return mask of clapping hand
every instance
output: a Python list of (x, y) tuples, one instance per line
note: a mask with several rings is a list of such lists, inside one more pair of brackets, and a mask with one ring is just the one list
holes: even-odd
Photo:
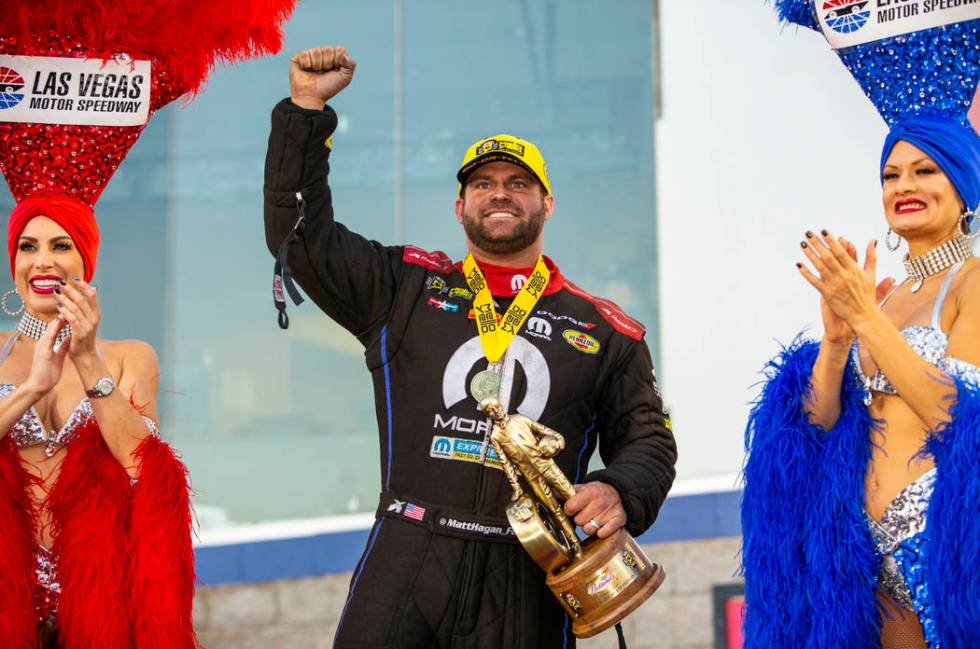
[(64, 366), (64, 361), (70, 347), (70, 336), (62, 341), (60, 345), (56, 345), (57, 336), (66, 324), (65, 319), (59, 313), (48, 325), (41, 337), (35, 344), (30, 372), (22, 387), (42, 395), (47, 394), (59, 382)]
[(76, 275), (71, 278), (56, 291), (58, 308), (60, 317), (71, 325), (72, 331), (69, 353), (74, 360), (83, 356), (96, 354), (96, 338), (101, 316), (96, 289)]
[(853, 324), (876, 311), (878, 303), (891, 289), (894, 284), (894, 278), (885, 278), (875, 286), (876, 262), (876, 241), (869, 242), (863, 267), (858, 265), (856, 247), (850, 242), (823, 230), (820, 236), (808, 231), (801, 246), (805, 255), (813, 265), (815, 273), (802, 263), (797, 264), (800, 274), (821, 294), (821, 305), (826, 341), (835, 344), (850, 344), (854, 337)]

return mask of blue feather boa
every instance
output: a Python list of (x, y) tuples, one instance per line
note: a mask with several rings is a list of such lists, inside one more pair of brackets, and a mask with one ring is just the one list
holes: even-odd
[(980, 385), (963, 375), (954, 377), (957, 389), (957, 400), (950, 410), (951, 422), (927, 442), (927, 450), (934, 458), (937, 468), (937, 480), (929, 506), (926, 530), (928, 540), (928, 586), (934, 602), (942, 647), (952, 649), (980, 647)]
[[(841, 391), (842, 413), (830, 432), (808, 422), (803, 397), (810, 390), (810, 376), (820, 345), (799, 337), (765, 366), (766, 383), (750, 415), (745, 437), (749, 457), (744, 470), (745, 485), (742, 499), (743, 569), (746, 585), (745, 649), (797, 649), (803, 647), (845, 647), (849, 649), (880, 649), (880, 617), (875, 596), (879, 564), (864, 517), (864, 474), (870, 458), (874, 423), (863, 404), (864, 389), (853, 366), (846, 369)], [(976, 647), (980, 626), (980, 483), (980, 388), (957, 378), (957, 401), (951, 412), (953, 421), (929, 443), (927, 451), (935, 457), (938, 474), (927, 525), (929, 539), (929, 587), (935, 601), (944, 648)]]

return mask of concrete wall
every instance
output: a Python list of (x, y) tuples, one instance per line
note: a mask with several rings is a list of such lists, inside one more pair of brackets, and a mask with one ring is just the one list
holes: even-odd
[[(200, 588), (195, 601), (195, 623), (205, 649), (326, 649), (332, 646), (333, 637), (346, 597), (350, 573), (313, 578)], [(664, 566), (667, 573), (665, 582), (653, 597), (625, 620), (624, 628), (630, 649), (714, 649), (712, 589), (714, 585), (736, 583), (738, 537), (644, 545), (650, 557)], [(614, 649), (618, 646), (615, 632), (611, 630), (577, 644), (582, 649)]]

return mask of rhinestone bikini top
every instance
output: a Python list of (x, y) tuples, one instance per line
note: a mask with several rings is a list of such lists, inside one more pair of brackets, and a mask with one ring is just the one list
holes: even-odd
[[(9, 435), (18, 449), (45, 444), (45, 455), (51, 457), (63, 446), (75, 439), (78, 428), (94, 415), (90, 399), (85, 396), (72, 411), (60, 429), (48, 432), (34, 407), (29, 408), (24, 414), (10, 429)], [(0, 365), (4, 362), (12, 349), (17, 335), (11, 335), (0, 350)], [(0, 382), (0, 399), (7, 397), (17, 389), (17, 385)], [(143, 415), (143, 419), (152, 435), (158, 435), (159, 431), (154, 421)]]
[[(33, 406), (11, 427), (9, 434), (18, 449), (38, 445), (46, 445), (45, 454), (49, 457), (53, 456), (61, 446), (68, 444), (74, 437), (79, 426), (93, 416), (91, 401), (86, 397), (76, 406), (60, 429), (56, 431), (47, 431)], [(0, 383), (0, 399), (7, 397), (16, 390), (16, 386), (8, 383)]]
[[(980, 384), (980, 368), (961, 360), (947, 356), (948, 340), (947, 334), (941, 329), (940, 322), (941, 309), (947, 295), (953, 279), (965, 263), (961, 261), (951, 267), (944, 280), (936, 299), (932, 314), (932, 321), (930, 326), (916, 325), (907, 326), (901, 330), (902, 335), (915, 353), (928, 362), (936, 366), (948, 374), (968, 377)], [(869, 405), (872, 399), (872, 392), (877, 392), (894, 395), (898, 394), (880, 368), (870, 377), (864, 375), (860, 362), (857, 343), (852, 348), (852, 359), (859, 375), (863, 379), (866, 392), (864, 402)], [(897, 287), (882, 300), (879, 307), (883, 306)]]

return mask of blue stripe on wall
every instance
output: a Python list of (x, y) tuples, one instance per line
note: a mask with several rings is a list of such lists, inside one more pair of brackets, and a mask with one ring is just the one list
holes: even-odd
[(360, 530), (303, 537), (196, 548), (196, 566), (199, 579), (204, 586), (294, 578), (352, 571), (363, 552), (371, 529)]
[(664, 502), (654, 526), (637, 539), (644, 543), (656, 543), (674, 541), (693, 540), (740, 535), (740, 505), (741, 491), (688, 495), (669, 498)]
[[(365, 548), (371, 529), (360, 530), (293, 538), (196, 548), (196, 565), (199, 578), (204, 586), (297, 578), (352, 571)], [(665, 502), (654, 526), (638, 539), (644, 543), (692, 540), (740, 535), (739, 504), (741, 491), (724, 492), (673, 497)]]

